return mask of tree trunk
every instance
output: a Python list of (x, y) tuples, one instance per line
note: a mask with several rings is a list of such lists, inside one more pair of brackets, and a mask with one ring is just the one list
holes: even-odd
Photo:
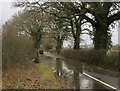
[(80, 42), (80, 38), (79, 37), (81, 36), (76, 36), (74, 39), (74, 48), (75, 50), (79, 50), (80, 47), (79, 46)]
[(98, 24), (96, 27), (94, 38), (94, 49), (98, 50), (102, 49), (106, 49), (104, 50), (109, 49), (110, 43), (110, 35), (108, 33), (108, 27), (106, 26), (101, 25), (103, 24)]
[(58, 56), (60, 52), (63, 44), (63, 40), (62, 39), (58, 39), (57, 42), (56, 51), (57, 49), (57, 51)]
[[(94, 64), (97, 65), (103, 64), (101, 63), (105, 61), (106, 61), (106, 53), (109, 48), (110, 43), (109, 45), (110, 41), (109, 43), (110, 40), (110, 37), (108, 33), (108, 28), (106, 24), (106, 26), (98, 23), (96, 26), (96, 28), (94, 38), (94, 45), (95, 53), (96, 57), (95, 57), (94, 57), (93, 61), (94, 59)], [(99, 58), (98, 59), (98, 61), (96, 61), (96, 58)]]
[(79, 50), (80, 46), (79, 47), (80, 42), (80, 38), (81, 28), (81, 20), (79, 23), (77, 19), (75, 23), (76, 29), (76, 33), (74, 37), (74, 48), (75, 50)]
[[(72, 27), (71, 31), (74, 39), (74, 48), (73, 46), (74, 50), (79, 50), (80, 46), (79, 47), (80, 42), (80, 38), (81, 30), (81, 21), (84, 20), (79, 18), (78, 20), (75, 16), (75, 22), (71, 20), (71, 29)], [(75, 25), (75, 26), (74, 27), (74, 25)]]
[(35, 63), (39, 63), (39, 50), (37, 50), (36, 53), (36, 57), (34, 61)]

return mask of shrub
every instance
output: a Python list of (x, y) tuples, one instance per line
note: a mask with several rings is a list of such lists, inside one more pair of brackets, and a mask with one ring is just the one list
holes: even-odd
[(33, 44), (32, 41), (29, 36), (25, 36), (25, 35), (18, 36), (18, 35), (15, 31), (9, 30), (5, 31), (3, 31), (2, 38), (2, 64), (4, 65), (2, 65), (4, 72), (6, 69), (19, 68), (26, 67), (26, 64), (28, 67), (31, 59), (32, 61), (32, 57), (33, 58), (35, 54), (32, 44)]
[[(63, 49), (60, 54), (64, 57), (68, 59), (76, 60), (78, 61), (87, 63), (92, 65), (99, 66), (103, 68), (105, 68), (115, 70), (120, 70), (119, 67), (120, 69), (120, 64), (118, 60), (118, 55), (117, 55), (118, 53), (114, 51), (113, 52), (112, 51), (110, 55), (106, 55), (106, 50), (100, 50), (86, 49), (75, 50), (71, 49)], [(120, 56), (120, 51), (119, 54)]]

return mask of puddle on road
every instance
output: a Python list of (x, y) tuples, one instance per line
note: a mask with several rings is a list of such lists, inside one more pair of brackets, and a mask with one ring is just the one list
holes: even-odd
[(97, 91), (97, 89), (105, 89), (105, 91), (109, 91), (111, 90), (106, 90), (107, 88), (101, 84), (84, 75), (82, 73), (82, 66), (80, 65), (83, 65), (79, 62), (75, 62), (68, 60), (64, 61), (66, 60), (56, 59), (58, 60), (51, 60), (51, 61), (49, 60), (48, 64), (46, 61), (46, 65), (52, 68), (53, 70), (53, 71), (58, 78), (61, 83), (62, 83), (63, 87), (63, 88), (68, 89), (89, 89), (89, 91)]

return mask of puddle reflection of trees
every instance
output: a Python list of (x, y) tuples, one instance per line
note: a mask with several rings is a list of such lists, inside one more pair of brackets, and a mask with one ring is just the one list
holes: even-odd
[(65, 62), (61, 60), (57, 60), (56, 63), (56, 73), (59, 78), (65, 81), (65, 83), (69, 85), (70, 86), (72, 87), (70, 88), (76, 89), (80, 89), (79, 75), (79, 71), (78, 71), (74, 68), (68, 66), (68, 64), (67, 66)]

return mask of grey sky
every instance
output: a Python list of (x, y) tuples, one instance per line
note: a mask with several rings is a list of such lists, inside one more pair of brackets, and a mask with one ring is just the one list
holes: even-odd
[(1, 23), (3, 23), (7, 21), (9, 19), (16, 13), (20, 10), (20, 8), (16, 8), (12, 6), (12, 2), (0, 2), (0, 15), (1, 15), (0, 19)]
[[(6, 22), (8, 19), (10, 19), (14, 14), (17, 13), (19, 10), (22, 10), (19, 8), (12, 7), (12, 3), (7, 1), (6, 2), (2, 2), (0, 1), (0, 14), (1, 16), (0, 16), (0, 27), (3, 23)], [(113, 42), (113, 44), (118, 44), (118, 27), (115, 28), (115, 29), (112, 30), (112, 42)], [(83, 44), (91, 44), (92, 41), (91, 42), (88, 36), (84, 36), (83, 38), (84, 38), (85, 41), (84, 42)], [(11, 0), (10, 0), (11, 1)], [(13, 1), (13, 0), (12, 1)]]

